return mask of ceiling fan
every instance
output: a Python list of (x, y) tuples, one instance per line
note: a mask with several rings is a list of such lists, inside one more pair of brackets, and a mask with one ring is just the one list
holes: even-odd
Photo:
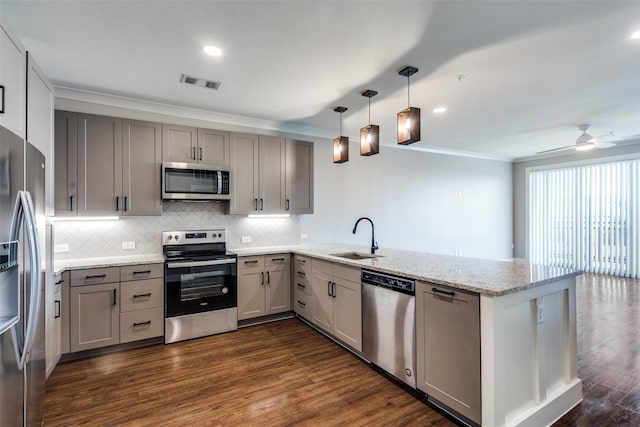
[(598, 138), (615, 136), (612, 131), (611, 131), (606, 134), (595, 137), (586, 132), (590, 126), (589, 124), (582, 124), (577, 126), (582, 133), (576, 140), (575, 144), (557, 148), (538, 152), (535, 154), (540, 154), (573, 148), (579, 151), (586, 151), (595, 148), (608, 148), (617, 145), (613, 142), (604, 142), (598, 141)]

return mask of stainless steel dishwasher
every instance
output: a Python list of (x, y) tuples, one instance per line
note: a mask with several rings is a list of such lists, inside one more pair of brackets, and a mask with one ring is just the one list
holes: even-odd
[(370, 271), (362, 270), (361, 276), (362, 286), (363, 340), (363, 353), (364, 357), (396, 378), (416, 389), (415, 310), (415, 281)]

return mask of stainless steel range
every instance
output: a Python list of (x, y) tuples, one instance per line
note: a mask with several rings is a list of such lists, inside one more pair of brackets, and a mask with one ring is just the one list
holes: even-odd
[(214, 230), (182, 231), (162, 232), (163, 251), (165, 259), (164, 269), (165, 273), (165, 344), (229, 331), (237, 329), (237, 255), (226, 251), (226, 232), (223, 228)]

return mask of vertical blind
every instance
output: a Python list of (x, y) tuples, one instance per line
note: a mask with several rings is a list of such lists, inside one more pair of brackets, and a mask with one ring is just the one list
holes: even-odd
[(640, 159), (607, 163), (530, 172), (529, 229), (530, 261), (535, 264), (571, 268), (589, 272), (639, 278), (640, 272)]

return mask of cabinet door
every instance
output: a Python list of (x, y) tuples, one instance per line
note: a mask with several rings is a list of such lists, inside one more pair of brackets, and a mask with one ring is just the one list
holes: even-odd
[[(56, 366), (61, 356), (61, 291), (59, 287), (55, 293), (49, 288), (54, 288), (54, 284), (48, 284), (45, 294), (45, 301), (46, 305), (45, 312), (45, 349), (46, 371), (46, 377), (48, 378)], [(62, 280), (60, 276), (55, 276), (53, 280), (58, 281)]]
[(261, 316), (265, 315), (265, 285), (266, 279), (264, 270), (257, 271), (253, 269), (247, 270), (239, 270), (237, 279), (238, 299), (238, 320), (242, 320)]
[(197, 163), (197, 129), (192, 127), (180, 126), (177, 125), (163, 124), (162, 129), (163, 134), (162, 139), (162, 157), (163, 161)]
[(162, 160), (162, 151), (161, 124), (157, 123), (127, 120), (123, 120), (123, 209), (122, 214), (127, 216), (154, 215), (162, 215), (162, 209), (160, 189), (160, 168)]
[(285, 142), (284, 138), (273, 137), (269, 136), (259, 136), (260, 143), (259, 156), (260, 198), (259, 209), (261, 214), (273, 214), (284, 213), (285, 209)]
[(356, 350), (362, 351), (362, 325), (361, 302), (361, 284), (349, 281), (337, 277), (334, 278), (335, 284), (334, 313), (334, 336)]
[(84, 114), (78, 114), (78, 213), (92, 215), (111, 215), (123, 213), (124, 204), (121, 196), (122, 190), (122, 119), (116, 118)]
[(417, 380), (419, 389), (475, 422), (481, 423), (480, 334), (479, 296), (427, 283), (417, 282), (416, 288)]
[(258, 213), (259, 204), (258, 171), (258, 156), (259, 150), (258, 135), (248, 134), (231, 134), (230, 194), (231, 192), (230, 209), (230, 214), (243, 214)]
[(55, 193), (54, 204), (56, 216), (64, 216), (77, 215), (78, 199), (78, 175), (77, 166), (78, 162), (77, 153), (77, 113), (55, 110)]
[(108, 283), (100, 285), (77, 286), (70, 289), (70, 321), (71, 351), (75, 352), (112, 345), (119, 343), (119, 320), (120, 316), (119, 301), (119, 283)]
[(53, 129), (54, 107), (53, 87), (38, 66), (31, 55), (27, 54), (27, 67), (28, 71), (27, 80), (27, 140), (35, 146), (45, 156), (45, 215), (49, 216), (54, 214), (54, 150)]
[(70, 271), (66, 271), (62, 274), (61, 293), (61, 314), (60, 318), (61, 324), (61, 350), (62, 354), (70, 353), (70, 287)]
[(230, 136), (229, 132), (207, 129), (198, 129), (198, 147), (197, 158), (198, 162), (220, 168), (225, 170), (229, 168), (230, 164)]
[(312, 318), (310, 319), (313, 323), (330, 333), (333, 334), (333, 321), (334, 317), (333, 312), (334, 307), (333, 298), (331, 295), (332, 289), (332, 277), (320, 272), (314, 271), (312, 277), (312, 297), (313, 301), (312, 306)]
[[(14, 35), (7, 29), (0, 27), (0, 85), (5, 86), (0, 91), (4, 90), (4, 102), (0, 107), (3, 111), (0, 115), (0, 126), (4, 127), (19, 136), (25, 138), (25, 118), (26, 108), (24, 95), (26, 91), (26, 51), (22, 45)], [(2, 95), (0, 95), (0, 104), (2, 101)]]
[(304, 141), (286, 140), (286, 193), (285, 208), (286, 212), (294, 214), (312, 214), (314, 206), (313, 179), (313, 143)]
[(272, 267), (267, 270), (266, 302), (266, 315), (285, 312), (291, 310), (291, 285), (289, 268), (282, 268)]

